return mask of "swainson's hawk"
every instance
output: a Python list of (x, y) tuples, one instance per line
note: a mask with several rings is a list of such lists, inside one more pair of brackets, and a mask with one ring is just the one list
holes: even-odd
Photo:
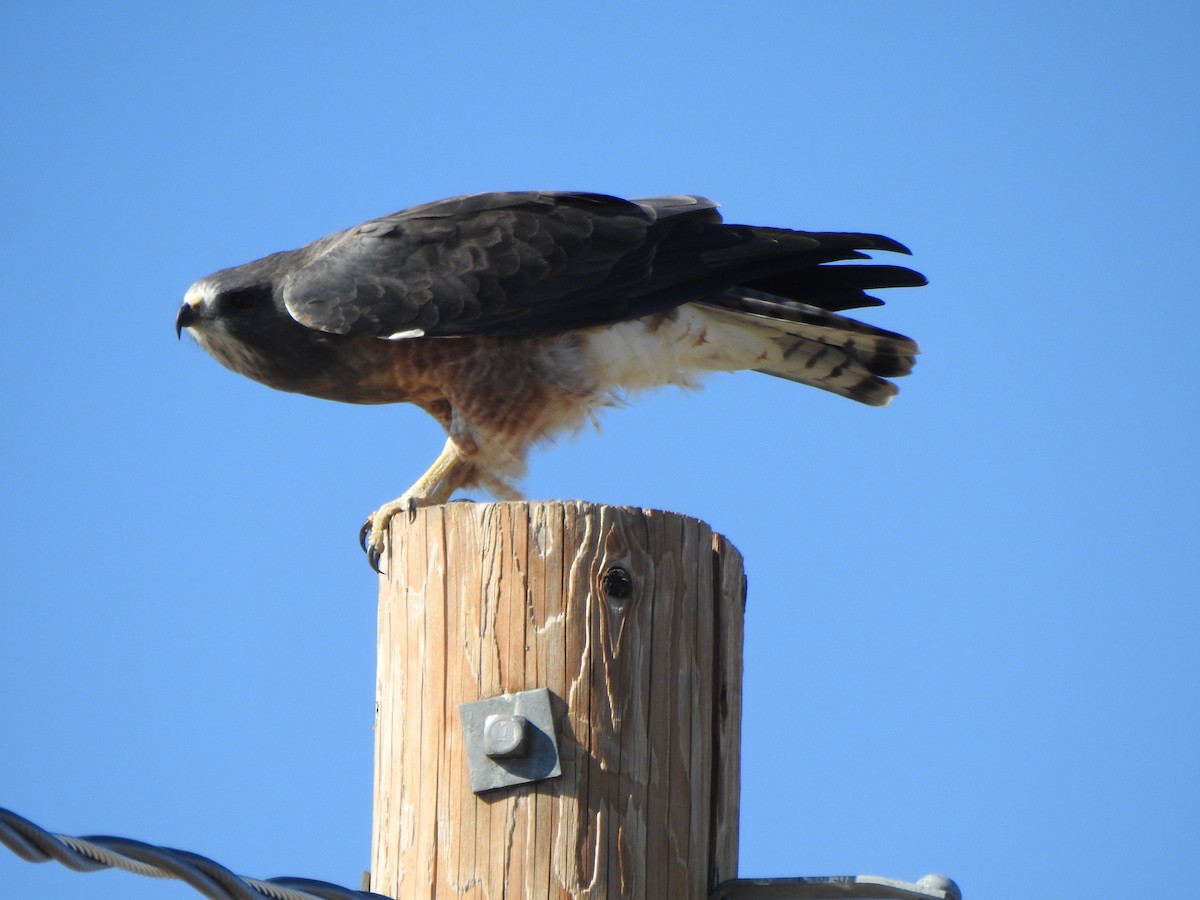
[(821, 388), (869, 405), (886, 405), (897, 391), (887, 378), (910, 373), (918, 348), (911, 339), (837, 314), (840, 310), (881, 304), (867, 289), (923, 285), (923, 276), (899, 265), (830, 264), (867, 259), (865, 249), (908, 253), (904, 245), (875, 234), (807, 232), (723, 223), (714, 202), (697, 196), (662, 196), (631, 201), (587, 193), (525, 192), (470, 195), (415, 207), (201, 279), (190, 288), (175, 322), (223, 365), (275, 388), (353, 403), (413, 402), (436, 418), (449, 435), (442, 453), (411, 489), (370, 516), (361, 536), (371, 562), (377, 569), (392, 515), (447, 500), (457, 488), (478, 485), (500, 498), (514, 498), (530, 445), (578, 427), (620, 392), (690, 382), (706, 371), (755, 370)]

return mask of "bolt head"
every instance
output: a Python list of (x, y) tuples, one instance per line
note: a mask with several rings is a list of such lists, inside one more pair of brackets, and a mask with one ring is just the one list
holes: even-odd
[(509, 758), (526, 756), (527, 750), (528, 722), (524, 716), (491, 714), (485, 718), (483, 738), (485, 755), (492, 758)]
[(916, 887), (923, 890), (938, 890), (944, 892), (947, 900), (962, 900), (961, 892), (955, 882), (946, 876), (938, 874), (930, 874), (923, 877), (916, 883)]

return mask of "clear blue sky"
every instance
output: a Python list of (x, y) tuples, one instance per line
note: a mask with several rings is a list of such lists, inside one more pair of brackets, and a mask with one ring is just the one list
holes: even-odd
[[(673, 509), (703, 518), (740, 546), (749, 570), (741, 872), (745, 875), (877, 874), (912, 880), (932, 870), (951, 874), (972, 900), (1065, 895), (1103, 900), (1200, 883), (1200, 590), (1197, 585), (1196, 259), (1200, 245), (1198, 8), (1195, 3), (385, 3), (8, 3), (0, 16), (3, 351), (3, 595), (0, 619), (0, 803), (60, 833), (110, 833), (201, 852), (248, 876), (305, 875), (354, 886), (369, 860), (376, 583), (355, 542), (364, 514), (408, 485), (441, 447), (437, 426), (414, 407), (357, 408), (275, 393), (224, 370), (171, 328), (184, 289), (199, 276), (422, 201), (478, 190), (547, 187), (636, 195), (688, 191), (718, 198), (729, 220), (804, 228), (882, 231), (911, 245), (929, 288), (894, 292), (870, 320), (917, 337), (926, 352), (892, 408), (880, 411), (754, 374), (713, 378), (702, 393), (661, 392), (606, 417), (605, 429), (535, 455), (527, 494)], [(0, 853), (0, 896), (27, 898), (189, 898), (191, 889), (119, 873), (81, 875)]]

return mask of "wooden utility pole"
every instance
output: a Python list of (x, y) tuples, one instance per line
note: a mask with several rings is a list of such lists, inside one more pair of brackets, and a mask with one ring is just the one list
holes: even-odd
[[(718, 882), (736, 876), (737, 857), (744, 578), (740, 554), (702, 521), (670, 513), (569, 502), (452, 504), (394, 518), (380, 591), (372, 890), (402, 900), (417, 898), (646, 898), (656, 900), (704, 899)], [(539, 688), (549, 689), (562, 775), (475, 794), (468, 780), (467, 745), (458, 705)]]

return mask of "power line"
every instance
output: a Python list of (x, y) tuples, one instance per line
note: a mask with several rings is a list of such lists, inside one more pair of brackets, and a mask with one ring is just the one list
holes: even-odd
[(0, 842), (26, 861), (38, 863), (54, 860), (75, 871), (86, 872), (116, 868), (147, 877), (177, 879), (186, 883), (211, 900), (259, 900), (264, 897), (274, 900), (391, 900), (383, 895), (362, 891), (355, 891), (325, 882), (305, 878), (283, 877), (259, 880), (239, 876), (212, 860), (191, 852), (155, 846), (131, 839), (107, 836), (72, 837), (50, 833), (24, 818), (4, 808), (0, 808)]

